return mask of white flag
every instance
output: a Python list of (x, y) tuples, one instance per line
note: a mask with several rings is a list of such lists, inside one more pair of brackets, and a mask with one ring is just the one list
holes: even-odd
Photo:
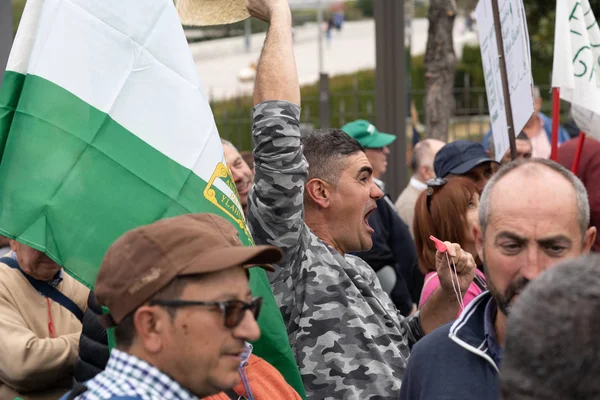
[(588, 0), (557, 0), (552, 86), (560, 88), (560, 97), (572, 103), (573, 109), (573, 118), (581, 130), (600, 139), (600, 75), (600, 28), (596, 20)]

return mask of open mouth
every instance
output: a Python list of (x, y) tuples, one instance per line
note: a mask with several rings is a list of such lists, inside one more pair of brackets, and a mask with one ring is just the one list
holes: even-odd
[(244, 182), (243, 184), (238, 186), (238, 194), (242, 195), (248, 193), (251, 186), (251, 183), (249, 182)]
[(374, 207), (366, 213), (363, 219), (363, 222), (367, 228), (368, 232), (369, 230), (372, 234), (374, 231), (372, 227), (370, 225), (368, 221), (368, 220), (370, 216), (376, 209), (376, 207)]

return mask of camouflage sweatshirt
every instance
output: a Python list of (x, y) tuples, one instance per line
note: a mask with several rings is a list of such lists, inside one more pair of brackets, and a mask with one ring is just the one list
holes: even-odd
[(248, 223), (257, 244), (270, 244), (280, 247), (284, 252), (284, 258), (270, 278), (274, 294), (285, 321), (291, 346), (296, 355), (308, 399), (394, 399), (398, 397), (402, 378), (412, 345), (418, 336), (419, 328), (418, 319), (404, 319), (382, 289), (374, 272), (366, 262), (352, 255), (342, 255), (317, 237), (304, 222), (303, 194), (308, 165), (302, 153), (299, 125), (300, 107), (289, 102), (269, 101), (257, 105), (254, 110), (253, 138), (255, 145), (255, 186), (249, 197)]

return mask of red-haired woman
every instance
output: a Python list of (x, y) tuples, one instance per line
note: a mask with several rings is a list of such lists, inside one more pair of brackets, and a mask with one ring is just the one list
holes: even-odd
[[(428, 188), (418, 198), (415, 207), (415, 216), (413, 226), (420, 270), (425, 274), (425, 281), (419, 303), (419, 309), (423, 306), (430, 296), (440, 285), (436, 270), (436, 249), (434, 243), (428, 238), (432, 235), (443, 241), (459, 244), (464, 251), (471, 253), (480, 268), (481, 262), (477, 255), (473, 233), (473, 225), (477, 223), (480, 192), (474, 182), (467, 178), (459, 177), (451, 177), (446, 180), (438, 178), (427, 182)], [(478, 268), (476, 272), (476, 277), (463, 297), (463, 302), (465, 306), (478, 295), (486, 289), (484, 273)]]

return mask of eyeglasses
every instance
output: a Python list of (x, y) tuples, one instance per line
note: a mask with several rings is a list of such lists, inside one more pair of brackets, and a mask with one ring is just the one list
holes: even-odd
[(250, 310), (253, 314), (254, 318), (257, 320), (259, 316), (263, 301), (262, 297), (255, 297), (249, 302), (238, 300), (233, 300), (221, 302), (216, 301), (212, 302), (177, 300), (164, 300), (156, 299), (149, 302), (150, 305), (154, 305), (177, 308), (195, 306), (219, 307), (223, 313), (224, 324), (227, 328), (232, 329), (238, 326), (244, 318), (246, 310)]
[(445, 179), (441, 178), (436, 178), (432, 179), (429, 179), (426, 184), (427, 184), (427, 199), (426, 201), (427, 209), (430, 213), (430, 205), (432, 196), (434, 193), (435, 189), (444, 186), (447, 182)]

